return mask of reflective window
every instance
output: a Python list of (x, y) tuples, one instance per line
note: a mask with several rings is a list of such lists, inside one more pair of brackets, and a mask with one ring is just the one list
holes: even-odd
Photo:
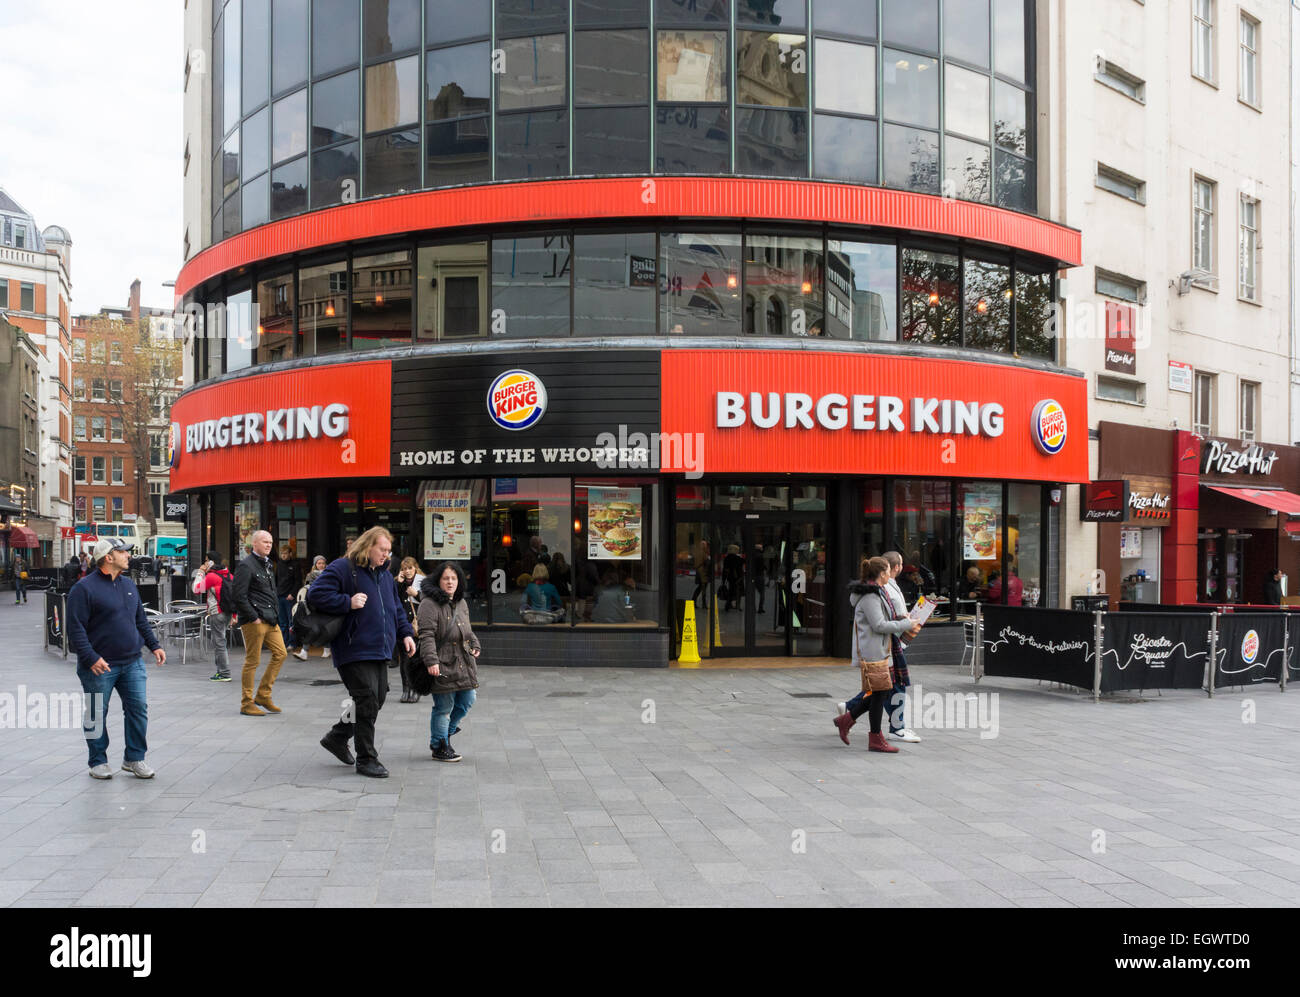
[(1010, 268), (1005, 263), (989, 262), (967, 257), (964, 262), (965, 328), (965, 345), (969, 348), (1010, 353), (1010, 308), (1012, 294)]
[(745, 238), (745, 314), (744, 329), (747, 334), (814, 336), (824, 336), (822, 240), (817, 238), (759, 235), (751, 234)]
[(826, 39), (817, 39), (815, 43), (815, 62), (816, 68), (815, 103), (818, 110), (831, 110), (864, 115), (876, 115), (875, 83), (876, 79), (876, 47)]
[(308, 176), (307, 159), (305, 156), (276, 168), (271, 174), (271, 218), (280, 218), (303, 211), (307, 208), (307, 192)]
[(245, 112), (265, 102), (269, 96), (270, 74), (269, 41), (270, 15), (270, 0), (244, 0), (243, 7), (242, 105)]
[(938, 31), (939, 27), (938, 0), (883, 0), (882, 39), (886, 44), (897, 45), (933, 52), (938, 51)]
[(312, 177), (311, 200), (313, 208), (341, 202), (349, 191), (354, 198), (359, 192), (359, 143), (352, 142), (337, 147), (313, 153), (311, 172)]
[[(948, 550), (952, 526), (952, 506), (951, 485), (947, 480), (895, 479), (893, 483), (894, 515), (892, 542), (903, 558), (904, 570), (896, 580), (908, 605), (913, 605), (921, 593), (930, 598), (949, 596)], [(950, 607), (941, 607), (941, 612)]]
[(420, 0), (364, 0), (364, 54), (367, 60), (416, 47), (420, 44)]
[(564, 110), (552, 110), (498, 116), (496, 120), (496, 179), (519, 179), (560, 176), (568, 174), (568, 116)]
[(772, 34), (765, 32), (743, 31), (737, 33), (736, 67), (737, 103), (784, 107), (806, 107), (808, 103), (807, 40), (804, 35)]
[(929, 193), (940, 193), (938, 134), (887, 124), (884, 128), (884, 183), (891, 187)]
[(504, 61), (504, 71), (496, 74), (497, 86), (497, 107), (499, 111), (560, 105), (566, 101), (567, 58), (564, 34), (511, 39), (498, 42)]
[(239, 2), (228, 7), (223, 23), (224, 37), (223, 41), (224, 61), (223, 75), (224, 83), (223, 106), (223, 134), (228, 133), (238, 125), (241, 112), (241, 62), (242, 40), (240, 30), (241, 23)]
[(1015, 351), (1024, 356), (1038, 356), (1051, 360), (1055, 358), (1056, 313), (1054, 305), (1051, 269), (1039, 269), (1028, 266), (1022, 261), (1018, 261), (1015, 283)]
[(771, 109), (737, 108), (736, 172), (740, 174), (799, 177), (808, 175), (807, 113), (803, 111), (791, 111)]
[(490, 180), (491, 174), (489, 120), (486, 116), (474, 117), (428, 125), (426, 129), (426, 150), (425, 183), (431, 187)]
[(358, 61), (359, 6), (360, 0), (314, 0), (312, 14), (312, 72), (316, 76), (349, 66), (355, 66)]
[(727, 108), (721, 108), (659, 103), (656, 107), (656, 138), (655, 171), (663, 173), (686, 173), (711, 174), (728, 172), (730, 168), (730, 140)]
[(864, 3), (860, 0), (813, 0), (813, 26), (815, 30), (832, 32), (868, 38), (876, 38), (876, 7), (874, 3)]
[(944, 56), (988, 69), (989, 65), (989, 49), (990, 21), (989, 0), (944, 0)]
[(242, 229), (249, 229), (265, 223), (269, 218), (269, 205), (270, 173), (263, 172), (256, 178), (244, 184), (241, 194), (242, 210)]
[(1043, 604), (1042, 507), (1042, 485), (1010, 483), (1007, 487), (1007, 549), (1005, 585), (1000, 586), (995, 582), (989, 587), (989, 601), (997, 601), (1004, 591), (1006, 604), (1014, 606), (1037, 606)]
[(814, 135), (814, 175), (821, 178), (877, 183), (877, 161), (878, 127), (876, 121), (819, 114), (815, 116)]
[(1036, 201), (1034, 163), (996, 149), (994, 163), (995, 185), (995, 205), (1019, 211), (1033, 213)]
[(944, 117), (946, 130), (986, 142), (989, 140), (989, 77), (947, 63), (945, 70), (945, 102)]
[(900, 330), (903, 341), (936, 343), (946, 345), (959, 345), (959, 299), (960, 273), (957, 255), (904, 247), (901, 253), (901, 289)]
[(649, 108), (610, 107), (606, 108), (580, 108), (575, 111), (573, 165), (574, 174), (598, 174), (643, 173), (649, 168), (650, 118)]
[(994, 138), (998, 147), (1024, 156), (1029, 154), (1030, 143), (1028, 130), (1029, 116), (1029, 96), (1025, 91), (1001, 81), (995, 81)]
[(728, 101), (727, 62), (727, 35), (725, 31), (659, 31), (657, 39), (658, 97), (661, 101), (724, 102)]
[(828, 241), (826, 284), (826, 332), (831, 338), (870, 341), (891, 341), (899, 338), (896, 326), (898, 265), (896, 247), (891, 244), (859, 243), (832, 239)]
[(887, 119), (936, 129), (939, 124), (939, 77), (937, 60), (886, 48), (883, 53), (883, 112)]
[(488, 35), (490, 31), (491, 9), (487, 3), (481, 2), (468, 3), (463, 0), (426, 0), (426, 42), (433, 44)]
[(515, 337), (549, 337), (570, 335), (570, 278), (572, 266), (571, 238), (565, 234), (552, 235), (494, 239), (492, 243), (493, 286), (492, 290), (493, 334)]
[(296, 155), (306, 150), (307, 140), (307, 93), (305, 88), (272, 104), (272, 162), (278, 162)]
[(224, 23), (218, 23), (212, 37), (212, 81), (211, 86), (212, 118), (212, 148), (218, 148), (225, 133), (223, 129), (224, 120), (222, 95), (224, 75), (223, 71), (224, 57)]
[[(507, 592), (491, 594), (491, 619), (495, 625), (513, 624), (540, 626), (568, 624), (572, 597), (572, 530), (571, 482), (569, 478), (493, 479), (491, 515), (492, 529), (492, 571), (500, 570), (505, 575)], [(557, 557), (563, 560), (564, 570), (558, 568), (554, 580), (550, 571)], [(569, 595), (561, 596), (560, 587), (568, 587)]]
[(241, 216), (241, 193), (237, 192), (226, 201), (223, 210), (222, 238), (228, 238), (239, 233), (242, 229)]
[(552, 552), (547, 574), (565, 599), (565, 590), (572, 585), (574, 622), (578, 625), (637, 627), (654, 627), (661, 621), (663, 600), (660, 591), (661, 566), (658, 562), (659, 490), (654, 479), (612, 479), (603, 477), (586, 481), (580, 478), (575, 481), (574, 521), (583, 528), (575, 536), (572, 571), (562, 553)]
[(563, 31), (567, 25), (568, 0), (496, 0), (496, 31), (498, 36), (546, 31)]
[(729, 4), (728, 0), (655, 0), (655, 19), (658, 24), (703, 23), (728, 22), (730, 17)]
[(804, 0), (736, 0), (736, 23), (747, 24), (778, 25), (787, 28), (802, 28), (806, 22)]
[(575, 239), (574, 294), (574, 335), (653, 335), (656, 329), (657, 279), (655, 236), (652, 232), (609, 234), (578, 234)]
[(259, 310), (259, 331), (255, 362), (261, 364), (294, 357), (295, 339), (294, 274), (290, 273), (257, 282), (257, 299)]
[(663, 317), (662, 331), (668, 334), (735, 336), (741, 333), (742, 309), (740, 282), (741, 272), (741, 236), (737, 233), (665, 233), (660, 236), (660, 283)]
[(308, 72), (309, 50), (308, 0), (273, 0), (273, 34), (275, 51), (272, 61), (272, 93), (278, 94), (304, 81)]
[(240, 135), (238, 131), (232, 133), (224, 142), (222, 150), (222, 177), (223, 197), (228, 197), (236, 191), (239, 185), (240, 177)]
[(650, 4), (649, 0), (574, 0), (573, 11), (575, 27), (605, 27), (619, 25), (640, 26), (648, 22)]
[(335, 263), (301, 269), (299, 273), (299, 301), (298, 312), (299, 346), (298, 355), (307, 356), (338, 352), (346, 346), (346, 322), (348, 301), (346, 260)]
[(253, 324), (252, 293), (251, 289), (227, 296), (226, 301), (227, 326), (226, 359), (226, 371), (232, 371), (241, 369), (251, 366), (256, 345), (257, 331)]
[(371, 196), (419, 189), (420, 184), (419, 129), (410, 129), (367, 138), (364, 142), (365, 170), (364, 196)]
[(987, 202), (991, 201), (991, 157), (989, 146), (971, 142), (948, 135), (945, 139), (945, 179), (944, 194), (958, 199)]
[(417, 122), (419, 117), (418, 55), (365, 67), (365, 129), (367, 134)]
[(351, 349), (355, 350), (391, 347), (410, 343), (412, 318), (411, 301), (413, 268), (410, 250), (392, 252), (353, 258), (352, 269)]
[(1024, 82), (1026, 77), (1028, 39), (1026, 35), (1026, 0), (994, 0), (993, 22), (994, 34), (994, 68), (998, 74)]
[(445, 559), (458, 562), (466, 581), (465, 599), (472, 624), (488, 623), (488, 587), (491, 576), (488, 564), (491, 553), (490, 543), (486, 542), (488, 518), (488, 481), (484, 479), (422, 480), (416, 495), (416, 514), (417, 532), (411, 553), (420, 563), (420, 572), (427, 574), (433, 572)]
[(359, 103), (359, 71), (353, 70), (314, 84), (312, 95), (312, 145), (317, 148), (350, 138), (354, 139), (360, 136)]
[(424, 247), (418, 249), (418, 284), (416, 340), (425, 342), (485, 336), (487, 331), (487, 243), (483, 241)]
[(269, 165), (269, 109), (264, 108), (256, 114), (245, 120), (242, 126), (242, 143), (243, 159), (241, 176), (246, 180), (266, 170)]
[(491, 85), (489, 43), (483, 42), (429, 51), (426, 56), (426, 106), (425, 117), (427, 122), (446, 120), (487, 112), (490, 108)]
[(634, 31), (592, 31), (576, 32), (574, 36), (574, 104), (646, 104), (649, 98), (649, 32), (644, 30)]

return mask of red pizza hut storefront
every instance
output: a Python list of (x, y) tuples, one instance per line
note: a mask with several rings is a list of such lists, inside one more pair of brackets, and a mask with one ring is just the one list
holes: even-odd
[(960, 622), (982, 601), (1037, 607), (1059, 605), (1059, 498), (1064, 484), (1088, 481), (1086, 381), (1075, 374), (1019, 363), (853, 352), (811, 339), (784, 349), (583, 349), (541, 343), (525, 354), (507, 342), (450, 354), (444, 346), (390, 360), (324, 362), (233, 377), (186, 392), (174, 407), (172, 490), (191, 492), (191, 550), (241, 554), (253, 529), (270, 529), (278, 550), (305, 569), (317, 552), (333, 559), (362, 529), (381, 523), (395, 535), (394, 563), (411, 555), (425, 572), (444, 559), (459, 560), (470, 579), (470, 613), (497, 661), (661, 666), (678, 657), (685, 607), (693, 604), (701, 658), (848, 655), (851, 623), (846, 591), (862, 557), (896, 549), (904, 556), (903, 591), (938, 602), (934, 622)]

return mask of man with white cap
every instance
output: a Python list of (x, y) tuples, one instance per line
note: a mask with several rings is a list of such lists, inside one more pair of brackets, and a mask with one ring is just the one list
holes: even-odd
[(83, 730), (89, 750), (90, 775), (97, 779), (110, 779), (113, 773), (108, 763), (107, 705), (114, 688), (122, 700), (126, 745), (122, 769), (143, 779), (153, 778), (154, 772), (145, 762), (147, 719), (146, 689), (147, 671), (141, 657), (141, 645), (148, 646), (160, 667), (167, 658), (145, 615), (140, 595), (134, 583), (124, 574), (129, 564), (130, 547), (118, 538), (104, 538), (94, 546), (95, 569), (79, 581), (69, 593), (66, 613), (69, 639), (78, 656), (77, 673), (89, 702)]

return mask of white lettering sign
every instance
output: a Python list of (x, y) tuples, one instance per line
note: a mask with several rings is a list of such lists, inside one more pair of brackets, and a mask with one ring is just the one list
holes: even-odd
[(265, 443), (310, 439), (329, 438), (335, 439), (346, 436), (350, 419), (348, 406), (340, 403), (332, 404), (275, 409), (264, 412), (248, 412), (192, 423), (185, 428), (185, 449), (186, 453)]
[(1265, 452), (1262, 447), (1251, 444), (1238, 451), (1229, 450), (1225, 443), (1212, 439), (1206, 447), (1202, 473), (1236, 474), (1239, 470), (1249, 474), (1270, 475), (1277, 458), (1276, 451)]
[(738, 428), (750, 423), (757, 428), (812, 429), (897, 432), (998, 437), (1004, 432), (1004, 410), (1002, 404), (935, 398), (912, 398), (908, 400), (894, 396), (832, 393), (816, 397), (800, 392), (776, 393), (718, 391), (715, 397), (716, 427), (721, 428)]

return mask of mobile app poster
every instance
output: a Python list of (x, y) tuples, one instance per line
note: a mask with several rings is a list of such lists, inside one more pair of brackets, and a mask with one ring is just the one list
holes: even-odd
[(425, 559), (466, 560), (471, 558), (471, 543), (472, 493), (470, 488), (460, 489), (430, 489), (426, 492), (424, 505), (425, 529)]
[(589, 560), (640, 560), (642, 536), (642, 488), (610, 488), (588, 487), (588, 517), (587, 528)]

